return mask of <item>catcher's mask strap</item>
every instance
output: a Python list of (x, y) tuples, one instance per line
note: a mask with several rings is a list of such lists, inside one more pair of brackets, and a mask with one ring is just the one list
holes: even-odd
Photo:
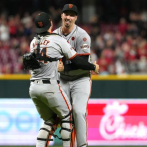
[(68, 117), (70, 115), (72, 115), (70, 114), (74, 111), (72, 110), (65, 116), (64, 117), (64, 118)]
[(40, 54), (40, 45), (41, 37), (40, 39), (39, 35), (37, 35), (37, 48), (36, 59), (39, 60), (41, 55)]
[[(53, 139), (49, 139), (41, 138), (37, 138), (37, 140), (46, 141), (53, 141)], [(51, 135), (51, 134), (50, 133), (50, 135)]]

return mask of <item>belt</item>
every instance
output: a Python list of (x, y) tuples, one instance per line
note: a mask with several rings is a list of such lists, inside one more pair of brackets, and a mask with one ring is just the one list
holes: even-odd
[[(51, 84), (51, 81), (49, 80), (42, 80), (42, 83), (47, 84)], [(57, 81), (58, 85), (60, 82), (58, 79)], [(31, 82), (34, 82), (36, 80), (31, 80)]]

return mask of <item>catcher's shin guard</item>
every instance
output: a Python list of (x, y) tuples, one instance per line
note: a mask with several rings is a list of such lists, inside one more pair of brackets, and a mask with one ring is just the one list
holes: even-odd
[(42, 127), (43, 128), (40, 128), (37, 139), (37, 142), (36, 147), (48, 147), (49, 143), (49, 141), (53, 141), (54, 140), (50, 138), (53, 136), (54, 129), (53, 128), (53, 124), (49, 123), (47, 123), (45, 122)]
[(64, 118), (63, 120), (62, 118), (61, 125), (61, 131), (60, 129), (61, 138), (63, 142), (63, 147), (72, 147), (71, 144), (72, 136), (71, 136), (73, 128), (73, 123), (71, 115), (72, 114), (72, 110), (68, 113), (70, 114), (67, 114)]
[(73, 128), (72, 123), (71, 125), (71, 121), (62, 121), (61, 124), (62, 122), (61, 127), (61, 132), (60, 130), (62, 140), (63, 142), (63, 147), (71, 147), (71, 140), (72, 140), (71, 136)]
[[(52, 130), (50, 134), (49, 135), (48, 139), (51, 139), (52, 136), (57, 137), (60, 139), (57, 135), (54, 135), (54, 133), (56, 130), (60, 120), (57, 116), (55, 123), (52, 127)], [(45, 147), (48, 147), (51, 140), (48, 140), (47, 142), (47, 146)], [(45, 122), (45, 124), (46, 124), (46, 123)]]

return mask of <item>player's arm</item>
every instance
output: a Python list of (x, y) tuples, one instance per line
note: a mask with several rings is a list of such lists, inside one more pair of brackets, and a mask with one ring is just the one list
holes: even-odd
[[(77, 66), (73, 63), (69, 63), (71, 64), (64, 64), (64, 71), (68, 71), (80, 69), (81, 68)], [(88, 61), (89, 57), (89, 55), (85, 55), (87, 56), (80, 56), (80, 58), (82, 58), (87, 61)], [(77, 54), (77, 56), (78, 56), (78, 55)]]
[[(76, 68), (84, 70), (92, 70), (96, 73), (99, 73), (99, 65), (95, 63), (97, 62), (93, 63), (95, 64), (90, 63), (84, 59), (77, 55), (76, 57), (75, 55), (75, 57), (71, 59), (72, 63), (72, 65), (75, 69)], [(59, 62), (58, 71), (67, 71), (71, 70), (71, 64), (67, 69), (67, 65), (65, 68), (62, 61), (61, 61)]]
[(62, 41), (62, 51), (66, 59), (71, 60), (71, 61), (73, 64), (74, 65), (79, 68), (85, 70), (94, 70), (97, 74), (99, 70), (99, 65), (95, 63), (95, 64), (90, 63), (82, 58), (78, 56), (77, 55), (77, 54), (73, 48), (71, 46), (65, 39), (60, 40)]
[(76, 56), (71, 60), (74, 65), (81, 69), (86, 70), (95, 70), (96, 66), (94, 64), (90, 63), (84, 59), (79, 56)]

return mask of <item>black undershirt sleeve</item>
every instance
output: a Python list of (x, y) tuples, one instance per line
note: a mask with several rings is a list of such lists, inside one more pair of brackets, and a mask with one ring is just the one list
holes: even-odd
[(76, 67), (73, 63), (69, 64), (65, 64), (64, 67), (64, 71), (68, 71), (80, 69), (81, 68)]
[(78, 55), (72, 59), (71, 62), (73, 63), (69, 64), (65, 64), (64, 67), (64, 71), (68, 71), (80, 69), (85, 70), (95, 70), (95, 65), (88, 62), (89, 55), (87, 56), (78, 56)]

